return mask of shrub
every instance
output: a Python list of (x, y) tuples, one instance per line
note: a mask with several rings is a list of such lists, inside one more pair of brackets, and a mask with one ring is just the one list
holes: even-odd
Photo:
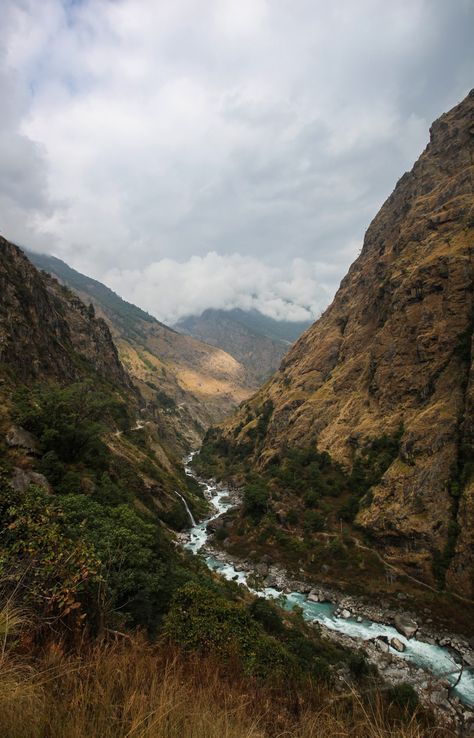
[(410, 684), (404, 683), (392, 687), (387, 694), (389, 700), (410, 715), (415, 713), (419, 705), (419, 701), (418, 696), (414, 688)]
[(265, 678), (280, 678), (296, 671), (296, 661), (275, 638), (266, 634), (263, 628), (243, 605), (226, 600), (215, 592), (193, 583), (188, 583), (177, 592), (165, 621), (165, 632), (170, 639), (186, 649), (203, 653), (212, 653), (225, 661), (239, 661), (246, 673)]
[(243, 497), (243, 506), (244, 514), (248, 515), (256, 521), (260, 520), (267, 511), (268, 508), (269, 494), (267, 489), (263, 482), (255, 482), (246, 486)]

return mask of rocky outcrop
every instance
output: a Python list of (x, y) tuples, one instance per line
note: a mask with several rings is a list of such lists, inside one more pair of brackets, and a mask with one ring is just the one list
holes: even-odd
[(55, 379), (75, 381), (91, 371), (121, 387), (131, 389), (130, 381), (118, 357), (118, 353), (106, 324), (89, 309), (72, 293), (61, 286), (57, 281), (39, 273), (19, 248), (0, 237), (0, 363), (15, 373), (15, 379), (21, 381)]
[[(375, 439), (400, 433), (399, 451), (367, 498), (356, 520), (392, 560), (423, 579), (433, 581), (433, 570), (447, 571), (446, 584), (464, 595), (473, 596), (474, 490), (472, 479), (473, 399), (472, 339), (473, 323), (473, 247), (474, 199), (473, 194), (474, 93), (432, 125), (429, 144), (410, 172), (404, 175), (367, 230), (361, 254), (349, 270), (329, 308), (284, 357), (279, 373), (218, 432), (228, 445), (237, 445), (255, 467), (262, 468), (285, 447), (316, 445), (320, 451), (326, 450), (348, 469)], [(251, 442), (264, 407), (267, 414), (258, 445)]]

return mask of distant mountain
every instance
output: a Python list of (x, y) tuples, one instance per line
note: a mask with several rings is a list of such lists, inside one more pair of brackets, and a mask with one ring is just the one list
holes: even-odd
[(208, 309), (199, 316), (191, 316), (183, 319), (174, 326), (177, 330), (226, 351), (246, 368), (249, 383), (257, 389), (278, 367), (282, 358), (296, 339), (311, 325), (311, 321), (299, 322), (279, 321), (264, 315), (256, 310), (246, 311), (237, 308), (229, 310)]
[(150, 406), (155, 405), (161, 417), (167, 420), (167, 442), (181, 452), (190, 446), (196, 446), (209, 425), (223, 419), (233, 408), (250, 395), (256, 385), (250, 382), (245, 368), (232, 356), (220, 349), (173, 330), (136, 306), (126, 301), (100, 282), (78, 272), (56, 257), (31, 252), (27, 252), (30, 259), (38, 268), (46, 272), (71, 289), (84, 301), (93, 305), (97, 315), (104, 318), (109, 326), (124, 365)]

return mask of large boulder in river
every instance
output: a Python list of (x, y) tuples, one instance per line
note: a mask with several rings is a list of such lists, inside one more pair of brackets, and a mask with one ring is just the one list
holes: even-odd
[(406, 649), (406, 648), (405, 644), (395, 637), (393, 637), (390, 641), (390, 646), (396, 650), (397, 651), (403, 653)]
[(418, 629), (418, 624), (412, 619), (404, 613), (397, 613), (394, 619), (394, 624), (399, 633), (400, 633), (409, 639), (414, 636)]

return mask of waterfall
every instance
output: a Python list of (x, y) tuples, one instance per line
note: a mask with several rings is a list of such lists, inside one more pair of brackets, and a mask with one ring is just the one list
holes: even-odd
[(194, 518), (186, 500), (176, 489), (175, 491), (176, 495), (181, 499), (184, 505), (188, 515), (191, 523), (193, 527), (196, 526), (196, 522)]

